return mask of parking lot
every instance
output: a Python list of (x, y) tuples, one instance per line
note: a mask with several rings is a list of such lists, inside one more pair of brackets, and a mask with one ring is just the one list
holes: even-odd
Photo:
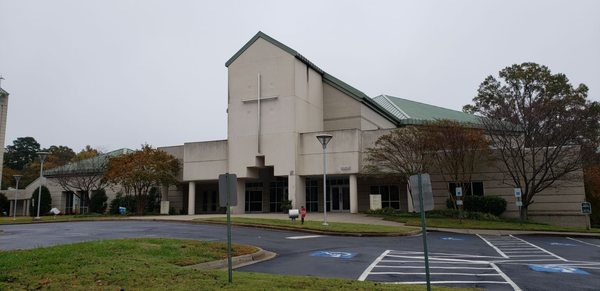
[[(431, 283), (439, 285), (470, 287), (476, 286), (488, 290), (564, 290), (577, 287), (573, 290), (600, 290), (600, 259), (600, 240), (587, 238), (555, 237), (545, 237), (531, 236), (526, 239), (511, 235), (475, 235), (497, 253), (493, 255), (474, 255), (466, 253), (429, 252), (429, 264)], [(422, 251), (410, 251), (386, 250), (368, 266), (358, 280), (369, 280), (397, 284), (425, 284), (425, 266)], [(450, 243), (474, 239), (474, 236), (447, 236), (439, 238)], [(530, 280), (533, 276), (537, 280)], [(551, 252), (547, 246), (552, 247)], [(509, 276), (503, 269), (508, 271)]]
[[(489, 290), (600, 290), (600, 239), (560, 236), (518, 235), (479, 235), (430, 232), (428, 236), (431, 279), (434, 285), (477, 287)], [(425, 280), (422, 241), (422, 236), (396, 237), (350, 237), (311, 235), (304, 233), (240, 227), (233, 227), (233, 242), (255, 245), (278, 254), (275, 259), (243, 267), (237, 271), (329, 277), (376, 281), (392, 284), (424, 284)], [(165, 237), (217, 241), (226, 241), (225, 227), (220, 225), (208, 225), (173, 222), (129, 221), (94, 221), (0, 226), (0, 249), (6, 250), (31, 248), (93, 240), (133, 237)]]

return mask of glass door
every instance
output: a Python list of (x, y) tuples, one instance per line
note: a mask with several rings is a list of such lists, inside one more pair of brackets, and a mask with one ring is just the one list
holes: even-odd
[(338, 211), (338, 212), (351, 210), (350, 209), (349, 189), (348, 185), (332, 185), (330, 190), (331, 194), (331, 207), (330, 211)]
[(263, 193), (262, 183), (246, 183), (245, 200), (245, 212), (262, 212), (262, 191)]

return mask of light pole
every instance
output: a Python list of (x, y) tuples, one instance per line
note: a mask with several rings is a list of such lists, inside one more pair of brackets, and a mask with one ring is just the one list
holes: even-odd
[(17, 195), (19, 188), (19, 182), (22, 175), (13, 175), (13, 176), (16, 181), (16, 189), (14, 197), (13, 218), (13, 220), (16, 220), (17, 202)]
[(37, 210), (37, 216), (34, 218), (37, 220), (41, 219), (40, 218), (41, 195), (42, 188), (43, 168), (44, 161), (46, 158), (50, 153), (48, 152), (37, 152), (38, 155), (41, 163), (40, 168), (40, 184), (38, 193)]
[(326, 151), (327, 145), (330, 141), (332, 139), (332, 135), (328, 134), (320, 134), (316, 136), (316, 137), (321, 144), (322, 144), (323, 152), (323, 198), (324, 220), (322, 224), (326, 226), (328, 225), (327, 221), (327, 217), (326, 190), (326, 182), (327, 162)]

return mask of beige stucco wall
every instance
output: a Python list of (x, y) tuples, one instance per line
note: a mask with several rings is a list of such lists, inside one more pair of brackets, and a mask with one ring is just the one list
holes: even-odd
[[(0, 177), (2, 177), (3, 169), (3, 162), (5, 147), (5, 141), (6, 127), (8, 107), (9, 96), (5, 93), (4, 95), (0, 94)], [(2, 187), (6, 188), (10, 185), (1, 185)]]
[(185, 143), (183, 147), (183, 181), (213, 180), (217, 180), (219, 175), (227, 172), (227, 160), (228, 144), (226, 140), (222, 140), (220, 141), (199, 142), (191, 143)]
[[(260, 38), (231, 64), (228, 71), (229, 80), (228, 133), (229, 148), (228, 155), (228, 165), (230, 173), (235, 173), (241, 178), (253, 178), (256, 171), (248, 171), (249, 167), (263, 166), (257, 164), (256, 156), (264, 156), (264, 165), (274, 167), (275, 175), (287, 175), (296, 170), (298, 138), (300, 132), (322, 130), (323, 94), (321, 75), (316, 72), (286, 52), (266, 41)], [(258, 108), (256, 100), (258, 95), (258, 77), (260, 73), (261, 98), (260, 153), (258, 147)]]
[[(333, 136), (327, 147), (327, 174), (347, 174), (358, 173), (359, 169), (361, 142), (361, 131), (357, 129), (346, 129), (348, 130), (326, 131)], [(316, 137), (319, 133), (305, 133), (300, 135), (299, 158), (299, 175), (318, 175), (323, 173), (323, 149)]]

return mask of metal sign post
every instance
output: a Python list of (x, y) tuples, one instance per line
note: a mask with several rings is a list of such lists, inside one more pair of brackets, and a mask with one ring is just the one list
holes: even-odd
[[(231, 221), (231, 206), (237, 206), (237, 178), (235, 174), (226, 173), (219, 175), (219, 185), (220, 201), (220, 205), (226, 207), (227, 223), (227, 251), (228, 273), (228, 281), (231, 285), (232, 281), (232, 252)], [(235, 193), (234, 199), (231, 199), (231, 193)]]
[(424, 210), (423, 195), (422, 178), (421, 173), (419, 173), (418, 176), (419, 198), (420, 206), (420, 211), (422, 230), (424, 253), (425, 268), (426, 274), (427, 291), (431, 291), (430, 275), (428, 257), (427, 233), (426, 230), (425, 212)]
[(463, 215), (462, 210), (463, 201), (462, 198), (463, 194), (462, 191), (462, 187), (457, 187), (455, 188), (456, 200), (456, 204), (458, 208), (459, 214), (459, 220), (461, 224), (462, 222)]
[(581, 213), (586, 215), (586, 229), (589, 230), (591, 229), (590, 223), (589, 216), (592, 212), (591, 202), (582, 202), (581, 205)]
[(230, 212), (231, 214), (230, 203), (230, 198), (229, 179), (229, 175), (226, 175), (226, 189), (227, 201), (226, 199), (227, 208), (226, 213), (227, 211), (227, 245), (228, 267), (228, 281), (231, 285), (232, 281), (232, 262), (231, 239), (231, 219)]
[(434, 206), (433, 196), (431, 182), (429, 174), (420, 174), (414, 175), (409, 177), (409, 182), (411, 193), (418, 193), (418, 205), (414, 205), (415, 210), (420, 212), (422, 231), (425, 267), (426, 275), (427, 291), (431, 290), (430, 276), (428, 255), (427, 232), (426, 226), (425, 211), (433, 210)]

